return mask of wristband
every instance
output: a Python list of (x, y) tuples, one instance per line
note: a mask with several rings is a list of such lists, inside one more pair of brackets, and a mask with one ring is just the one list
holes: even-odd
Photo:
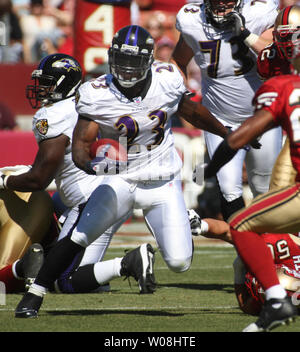
[(203, 234), (202, 235), (207, 233), (209, 230), (209, 226), (207, 222), (203, 220), (201, 220), (201, 233), (199, 234)]
[(249, 35), (244, 39), (244, 43), (249, 47), (252, 47), (257, 41), (259, 37), (259, 36), (253, 33), (250, 33), (249, 31)]

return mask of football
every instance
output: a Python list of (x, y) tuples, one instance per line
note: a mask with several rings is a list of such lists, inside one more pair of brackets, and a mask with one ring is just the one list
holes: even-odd
[(123, 161), (127, 161), (127, 152), (126, 150), (118, 141), (106, 138), (102, 139), (100, 139), (96, 141), (91, 145), (90, 152), (90, 156), (93, 160), (96, 157), (106, 157), (113, 160)]

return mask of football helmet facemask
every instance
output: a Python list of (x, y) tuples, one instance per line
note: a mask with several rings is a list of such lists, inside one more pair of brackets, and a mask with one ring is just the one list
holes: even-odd
[(206, 17), (208, 22), (210, 23), (215, 27), (219, 29), (223, 29), (231, 25), (232, 18), (227, 15), (232, 11), (240, 12), (242, 5), (243, 0), (204, 0), (205, 10)]
[(34, 84), (26, 86), (26, 96), (33, 108), (38, 108), (70, 97), (75, 95), (76, 91), (80, 85), (82, 78), (82, 71), (79, 63), (72, 57), (68, 55), (59, 53), (55, 54), (49, 55), (42, 59), (37, 69), (33, 71), (31, 77), (34, 81)]
[(300, 43), (300, 6), (295, 5), (289, 6), (280, 11), (275, 21), (274, 29), (273, 33), (274, 41), (279, 49), (279, 53), (281, 57), (284, 57), (290, 60), (293, 56), (293, 48)]
[(153, 57), (154, 47), (154, 40), (148, 32), (142, 27), (135, 25), (130, 25), (121, 29), (114, 35), (111, 47), (110, 47), (108, 52), (110, 72), (117, 80), (122, 87), (127, 88), (133, 87), (137, 83), (145, 79), (154, 59)]

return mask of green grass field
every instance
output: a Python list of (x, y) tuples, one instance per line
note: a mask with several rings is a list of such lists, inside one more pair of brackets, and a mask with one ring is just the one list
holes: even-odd
[[(158, 285), (157, 291), (152, 295), (140, 295), (134, 278), (130, 280), (131, 286), (121, 278), (111, 282), (111, 292), (92, 294), (64, 295), (58, 294), (46, 294), (38, 319), (14, 319), (14, 309), (21, 298), (21, 294), (12, 294), (6, 295), (6, 304), (0, 307), (0, 332), (146, 332), (238, 332), (257, 318), (245, 315), (238, 308), (233, 289), (232, 280), (232, 263), (235, 257), (235, 252), (232, 247), (224, 246), (217, 246), (205, 247), (195, 247), (193, 264), (188, 272), (177, 274), (170, 271), (166, 266), (158, 252), (156, 253), (155, 272)], [(300, 330), (300, 318), (294, 324), (277, 328), (278, 332)], [(124, 248), (110, 248), (105, 259), (117, 256), (123, 256)]]

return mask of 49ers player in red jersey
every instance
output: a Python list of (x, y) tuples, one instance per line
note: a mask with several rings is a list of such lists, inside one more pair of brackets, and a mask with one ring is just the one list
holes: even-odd
[[(300, 285), (299, 264), (300, 255), (299, 239), (295, 235), (283, 234), (262, 233), (262, 226), (272, 226), (272, 217), (266, 218), (262, 215), (265, 210), (272, 214), (271, 208), (275, 209), (280, 206), (281, 199), (271, 201), (267, 199), (272, 193), (255, 199), (253, 204), (258, 204), (241, 211), (241, 223), (235, 225), (234, 221), (237, 217), (233, 215), (231, 224), (241, 227), (238, 232), (246, 237), (251, 233), (242, 230), (243, 226), (247, 229), (260, 233), (260, 246), (266, 244), (271, 249), (273, 261), (273, 279), (276, 275), (281, 285), (285, 288), (288, 295), (293, 295)], [(275, 22), (274, 37), (274, 43), (266, 47), (258, 56), (257, 65), (258, 72), (262, 78), (267, 79), (280, 75), (289, 74), (292, 66), (290, 61), (293, 53), (293, 45), (292, 41), (298, 38), (300, 23), (300, 7), (295, 5), (284, 8), (278, 15)], [(253, 275), (246, 271), (244, 263), (238, 258), (234, 261), (235, 279), (235, 291), (241, 309), (248, 314), (259, 314), (266, 295), (261, 295), (262, 289)], [(270, 184), (270, 192), (286, 188), (294, 184), (297, 173), (294, 167), (296, 162), (292, 163), (290, 154), (295, 155), (295, 143), (290, 144), (293, 146), (291, 154), (289, 138), (286, 138), (285, 144), (274, 166)], [(222, 221), (211, 219), (200, 219), (196, 213), (190, 213), (189, 216), (193, 235), (202, 235), (209, 238), (217, 238), (232, 243), (232, 239), (228, 224)], [(280, 100), (278, 90), (272, 88), (281, 82), (274, 79), (265, 84), (257, 93), (255, 99), (258, 120), (259, 111), (262, 111), (269, 106), (274, 107), (271, 111), (275, 117), (280, 115), (281, 108), (279, 105), (284, 103), (287, 97)], [(257, 323), (249, 325), (244, 331), (256, 331), (267, 330), (275, 326), (274, 320), (266, 317), (266, 311), (272, 310), (266, 306)], [(292, 127), (296, 128), (295, 124), (296, 112), (294, 112), (291, 121)], [(281, 91), (284, 91), (285, 79), (282, 78)], [(289, 103), (299, 105), (298, 99)], [(264, 206), (260, 200), (266, 199)], [(253, 253), (255, 253), (255, 246), (253, 241)], [(272, 121), (266, 128), (272, 127)], [(269, 299), (274, 292), (270, 294), (269, 290)], [(247, 250), (245, 246), (242, 252)], [(218, 167), (223, 166), (220, 162)], [(263, 122), (263, 117), (259, 119)]]
[[(286, 289), (288, 296), (295, 300), (294, 302), (298, 309), (298, 315), (300, 307), (299, 305), (300, 283), (300, 239), (296, 235), (288, 234), (263, 234), (262, 237), (271, 251), (279, 281), (284, 288)], [(243, 283), (239, 285), (236, 282), (235, 286), (239, 286), (236, 292), (237, 297), (241, 310), (249, 314), (258, 315), (265, 300), (265, 295), (263, 289), (256, 279), (250, 272), (245, 272)], [(235, 262), (236, 270), (237, 270), (241, 263)]]
[(287, 41), (289, 36), (287, 34), (287, 30), (293, 28), (297, 28), (300, 24), (300, 6), (295, 5), (293, 6), (289, 6), (280, 11), (275, 21), (274, 29), (273, 33), (274, 41), (270, 44), (265, 47), (259, 54), (257, 60), (257, 71), (260, 77), (265, 80), (278, 75), (286, 74), (290, 74), (291, 65), (288, 59), (289, 52), (288, 47)]
[[(300, 238), (299, 233), (293, 234), (286, 234), (266, 233), (261, 235), (266, 244), (270, 248), (279, 281), (286, 290), (288, 295), (295, 297), (297, 305), (300, 292)], [(234, 273), (234, 287), (237, 300), (240, 308), (245, 314), (258, 315), (262, 308), (265, 298), (264, 292), (261, 286), (256, 279), (246, 268), (241, 259), (238, 256), (233, 263)], [(224, 221), (211, 218), (207, 218), (201, 219), (195, 211), (188, 210), (192, 233), (195, 236), (203, 236), (207, 238), (219, 239), (227, 242), (233, 244), (232, 238), (229, 225)], [(299, 312), (300, 306), (297, 306)]]
[(265, 292), (266, 298), (258, 320), (247, 327), (244, 331), (267, 331), (281, 324), (293, 321), (297, 314), (297, 310), (287, 297), (287, 293), (280, 284), (269, 249), (262, 237), (262, 233), (294, 233), (300, 231), (300, 218), (299, 214), (300, 200), (300, 125), (299, 121), (300, 111), (300, 42), (298, 38), (300, 33), (298, 26), (288, 26), (284, 32), (287, 39), (285, 46), (290, 56), (294, 74), (276, 76), (267, 81), (258, 89), (253, 100), (255, 111), (254, 115), (246, 121), (220, 144), (204, 172), (205, 178), (211, 177), (236, 154), (239, 149), (264, 132), (280, 125), (285, 131), (289, 139), (291, 161), (296, 173), (294, 180), (289, 185), (275, 188), (264, 194), (255, 198), (251, 204), (235, 214), (229, 219), (230, 229), (234, 244), (241, 259), (261, 285)]
[[(300, 28), (300, 6), (289, 6), (280, 11), (276, 19), (273, 34), (274, 38), (274, 42), (261, 51), (257, 60), (257, 70), (262, 79), (266, 80), (275, 76), (287, 74), (291, 72), (292, 66), (290, 60), (292, 56), (292, 48), (291, 37), (295, 31)], [(299, 268), (290, 258), (299, 258), (299, 239), (293, 235), (285, 234), (279, 236), (271, 234), (261, 235), (272, 251), (278, 277), (280, 282), (287, 291), (288, 295), (293, 295), (295, 290), (298, 288), (296, 282), (300, 283)], [(240, 278), (235, 280), (241, 280), (243, 283), (239, 285), (235, 284), (236, 295), (241, 309), (245, 312), (251, 314), (259, 314), (265, 296), (260, 293), (263, 291), (256, 279), (249, 272), (245, 275), (246, 279)], [(270, 185), (270, 191), (279, 187), (285, 187), (291, 184), (295, 181), (296, 172), (293, 166), (290, 155), (290, 147), (289, 138), (287, 137), (284, 145), (274, 165)], [(238, 257), (234, 265), (235, 271), (244, 270)], [(284, 254), (277, 253), (281, 250)], [(292, 291), (291, 286), (294, 288)]]
[[(300, 6), (294, 5), (293, 6), (289, 6), (280, 11), (275, 21), (274, 32), (273, 31), (274, 42), (261, 51), (257, 60), (257, 71), (261, 78), (265, 80), (278, 75), (289, 74), (292, 67), (290, 61), (292, 54), (291, 37), (295, 31), (300, 27)], [(289, 146), (289, 140), (286, 138), (284, 145), (274, 165), (270, 182), (270, 189), (273, 189), (277, 187), (283, 187), (294, 182), (296, 172), (293, 167), (290, 157)]]
[[(257, 68), (258, 72), (262, 78), (267, 79), (276, 76), (290, 73), (291, 65), (290, 61), (292, 50), (292, 43), (291, 39), (297, 29), (300, 28), (300, 6), (289, 6), (280, 11), (275, 21), (274, 32), (274, 42), (261, 51), (258, 57), (257, 64)], [(296, 172), (291, 161), (289, 138), (286, 138), (285, 144), (278, 157), (274, 166), (270, 183), (270, 190), (274, 190), (281, 187), (287, 187), (295, 182)], [(212, 219), (197, 219), (197, 214), (190, 214), (190, 220), (193, 234), (197, 235), (201, 234), (207, 237), (218, 238), (231, 243), (231, 235), (227, 232), (229, 228), (227, 223)], [(234, 264), (235, 272), (240, 271), (241, 273), (235, 282), (235, 290), (241, 309), (246, 312), (252, 314), (256, 314), (261, 308), (261, 301), (259, 305), (253, 303), (252, 296), (249, 300), (249, 293), (252, 290), (245, 290), (245, 271), (244, 266), (238, 257)], [(280, 235), (265, 235), (261, 236), (265, 239), (276, 237), (276, 241), (281, 241)], [(249, 288), (254, 287), (250, 283)], [(283, 264), (288, 265), (285, 261)], [(293, 266), (289, 267), (293, 270)], [(279, 273), (281, 277), (283, 273)], [(296, 237), (292, 236), (293, 240)], [(248, 272), (248, 279), (250, 277)], [(290, 236), (286, 234), (284, 236)]]

